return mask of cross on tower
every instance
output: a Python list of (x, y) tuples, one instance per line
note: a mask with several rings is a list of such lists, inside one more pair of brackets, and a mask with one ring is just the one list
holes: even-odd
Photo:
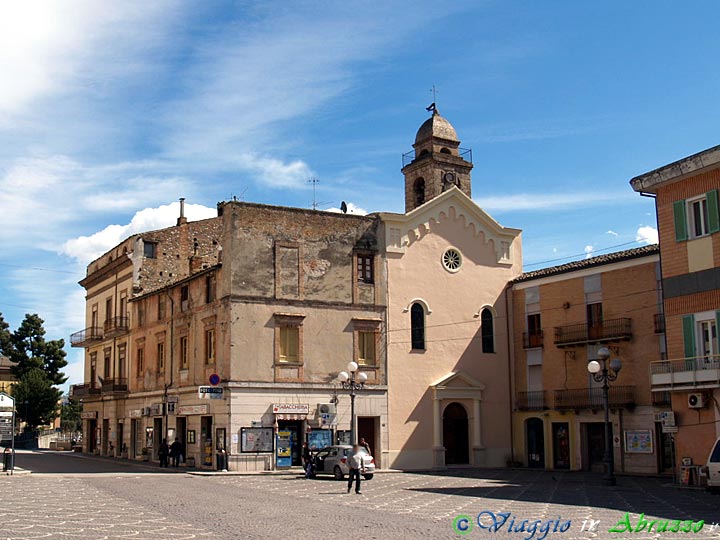
[(438, 91), (435, 85), (432, 85), (432, 87), (430, 91), (433, 95), (433, 103), (436, 103), (436, 94), (439, 93), (439, 89)]

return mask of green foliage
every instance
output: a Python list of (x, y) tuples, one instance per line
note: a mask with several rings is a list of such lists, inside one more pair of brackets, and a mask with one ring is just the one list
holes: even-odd
[(54, 387), (52, 382), (41, 368), (34, 367), (23, 373), (17, 382), (12, 385), (12, 394), (16, 401), (16, 415), (32, 429), (38, 426), (49, 424), (58, 416), (58, 402), (63, 392)]
[(6, 324), (0, 314), (0, 349), (15, 364), (12, 369), (16, 378), (20, 379), (27, 373), (35, 369), (42, 370), (53, 385), (62, 385), (67, 379), (61, 370), (67, 365), (66, 353), (63, 349), (64, 345), (64, 339), (47, 341), (45, 337), (44, 321), (36, 314), (27, 314), (16, 332), (10, 333)]
[(61, 409), (61, 428), (63, 431), (70, 432), (82, 431), (82, 423), (81, 416), (82, 406), (78, 401), (70, 399)]

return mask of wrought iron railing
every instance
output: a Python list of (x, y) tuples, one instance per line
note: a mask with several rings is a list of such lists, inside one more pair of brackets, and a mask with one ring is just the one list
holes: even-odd
[(517, 408), (520, 410), (544, 410), (548, 408), (547, 403), (546, 391), (532, 391), (528, 392), (517, 392)]
[(70, 342), (72, 347), (83, 347), (90, 343), (103, 340), (103, 329), (99, 327), (89, 327), (70, 335)]
[[(602, 387), (591, 387), (593, 388), (558, 390), (554, 391), (554, 409), (600, 409), (604, 408)], [(611, 386), (609, 390), (609, 405), (614, 408), (625, 407), (630, 407), (635, 405), (635, 386)]]
[[(416, 157), (416, 150), (410, 150), (412, 151), (402, 154), (402, 166), (404, 167), (417, 159), (428, 157), (432, 155), (430, 152), (424, 153)], [(466, 161), (472, 163), (472, 150), (467, 148), (458, 148), (458, 156)], [(442, 155), (448, 155), (450, 154), (443, 153), (441, 152)]]
[(607, 341), (624, 340), (628, 340), (632, 338), (631, 324), (631, 318), (619, 318), (600, 321), (594, 324), (582, 323), (555, 327), (555, 344), (559, 346)]
[(104, 331), (106, 336), (115, 336), (123, 334), (129, 331), (129, 317), (125, 316), (126, 317), (113, 317), (106, 320), (104, 324)]
[(720, 369), (720, 355), (708, 355), (706, 356), (701, 356), (670, 360), (656, 361), (650, 363), (650, 371), (652, 375), (673, 373), (688, 372), (702, 370), (716, 370)]
[(76, 384), (71, 387), (71, 397), (78, 398), (90, 395), (96, 395), (101, 393), (101, 389), (97, 384), (89, 383), (85, 383), (83, 384)]
[(102, 393), (123, 392), (128, 392), (128, 380), (125, 378), (115, 378), (113, 379), (107, 379), (103, 380), (102, 385)]
[(523, 349), (538, 348), (542, 348), (544, 343), (544, 334), (542, 330), (539, 330), (531, 332), (523, 332)]

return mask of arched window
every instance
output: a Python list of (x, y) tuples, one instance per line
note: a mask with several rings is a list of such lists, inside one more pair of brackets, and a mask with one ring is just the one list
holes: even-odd
[(418, 178), (414, 184), (415, 206), (417, 207), (425, 203), (425, 182), (423, 178)]
[(481, 313), (481, 325), (482, 347), (482, 353), (495, 353), (494, 341), (493, 314), (489, 308), (484, 308)]
[(413, 350), (425, 350), (425, 312), (423, 306), (419, 303), (414, 303), (411, 308), (410, 312), (411, 320), (411, 341)]
[(451, 151), (447, 148), (443, 147), (440, 151), (440, 153), (447, 154), (451, 154)]

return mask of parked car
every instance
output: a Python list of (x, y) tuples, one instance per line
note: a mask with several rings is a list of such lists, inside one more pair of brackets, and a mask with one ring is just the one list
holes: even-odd
[[(329, 474), (333, 475), (335, 479), (340, 480), (344, 479), (349, 472), (348, 460), (353, 451), (353, 447), (349, 445), (336, 445), (324, 448), (317, 453), (314, 457), (314, 466), (313, 475)], [(359, 451), (362, 455), (365, 471), (362, 476), (367, 480), (372, 479), (375, 471), (375, 465), (374, 458), (361, 447)]]
[(709, 491), (720, 491), (720, 438), (718, 438), (712, 448), (707, 460), (707, 462), (703, 470), (707, 477), (707, 486)]

